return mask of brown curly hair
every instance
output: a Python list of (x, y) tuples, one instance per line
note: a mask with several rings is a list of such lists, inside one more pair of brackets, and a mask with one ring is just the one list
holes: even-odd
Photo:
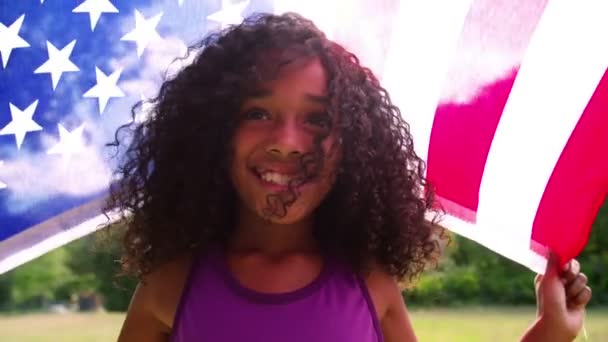
[(122, 260), (124, 270), (141, 277), (175, 256), (227, 240), (234, 228), (234, 217), (238, 199), (228, 172), (231, 161), (230, 141), (237, 122), (237, 112), (260, 78), (260, 56), (268, 52), (289, 50), (299, 57), (319, 57), (328, 77), (329, 112), (341, 113), (335, 127), (343, 149), (333, 188), (316, 211), (314, 234), (322, 249), (346, 260), (359, 272), (364, 272), (373, 263), (399, 279), (416, 277), (437, 254), (439, 246), (434, 236), (435, 225), (424, 218), (433, 205), (433, 193), (424, 176), (424, 162), (415, 154), (409, 127), (371, 71), (361, 66), (356, 56), (328, 38), (310, 21), (296, 14), (290, 13), (282, 15), (257, 14), (245, 19), (243, 23), (210, 35), (189, 49), (195, 54), (194, 61), (161, 86), (149, 120), (139, 125), (133, 124), (120, 127), (111, 146), (122, 151), (117, 173), (118, 179), (111, 189), (105, 212), (121, 209), (127, 225), (123, 240), (124, 254)]

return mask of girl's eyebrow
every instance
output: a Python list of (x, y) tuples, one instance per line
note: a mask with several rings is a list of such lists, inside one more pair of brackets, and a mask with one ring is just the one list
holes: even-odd
[(307, 99), (312, 100), (310, 101), (316, 102), (323, 105), (327, 105), (329, 102), (328, 96), (322, 95), (306, 94)]

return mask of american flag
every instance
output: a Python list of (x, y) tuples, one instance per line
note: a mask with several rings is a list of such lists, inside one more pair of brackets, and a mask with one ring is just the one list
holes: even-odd
[(173, 61), (184, 54), (187, 46), (213, 30), (237, 23), (252, 12), (298, 12), (311, 19), (332, 38), (351, 49), (376, 73), (411, 126), (417, 152), (428, 162), (427, 175), (436, 187), (440, 204), (446, 211), (442, 225), (536, 271), (543, 272), (547, 248), (554, 249), (564, 261), (576, 256), (586, 244), (591, 224), (608, 191), (608, 2), (603, 0), (307, 0), (145, 0), (135, 1), (103, 0), (66, 1), (60, 0), (0, 0), (0, 191), (0, 273), (91, 232), (107, 221), (99, 210), (111, 179), (112, 162), (104, 145), (112, 139), (115, 128), (131, 120), (130, 107), (139, 100), (145, 101), (135, 120), (146, 120), (146, 99), (155, 96), (164, 76), (174, 73), (188, 61)]

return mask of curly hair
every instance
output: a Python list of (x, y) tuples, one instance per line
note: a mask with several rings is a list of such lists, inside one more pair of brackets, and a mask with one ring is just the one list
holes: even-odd
[(151, 118), (144, 123), (126, 125), (118, 129), (112, 147), (125, 147), (116, 174), (118, 178), (111, 188), (105, 211), (120, 210), (124, 215), (126, 230), (123, 240), (123, 269), (140, 277), (152, 271), (158, 265), (186, 252), (204, 248), (227, 239), (234, 229), (238, 197), (230, 180), (231, 138), (238, 122), (237, 112), (263, 76), (263, 54), (286, 50), (294, 57), (316, 57), (321, 61), (328, 78), (329, 112), (340, 113), (335, 128), (342, 145), (342, 154), (334, 185), (315, 213), (314, 235), (323, 250), (341, 257), (352, 265), (357, 272), (365, 272), (373, 263), (399, 279), (414, 278), (435, 258), (440, 246), (434, 238), (435, 225), (424, 217), (433, 206), (433, 191), (424, 176), (425, 163), (415, 154), (409, 126), (369, 68), (361, 66), (357, 57), (326, 37), (312, 22), (294, 13), (281, 15), (257, 14), (245, 19), (243, 23), (209, 35), (188, 50), (196, 54), (193, 62), (165, 82), (154, 100)]

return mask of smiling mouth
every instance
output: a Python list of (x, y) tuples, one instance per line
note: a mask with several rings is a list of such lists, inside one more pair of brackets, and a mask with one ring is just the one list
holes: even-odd
[(312, 180), (312, 176), (305, 179), (303, 175), (301, 174), (290, 175), (278, 172), (272, 171), (263, 171), (254, 167), (251, 172), (261, 181), (266, 185), (272, 186), (276, 188), (288, 189), (290, 185), (292, 186), (299, 187), (308, 183)]

